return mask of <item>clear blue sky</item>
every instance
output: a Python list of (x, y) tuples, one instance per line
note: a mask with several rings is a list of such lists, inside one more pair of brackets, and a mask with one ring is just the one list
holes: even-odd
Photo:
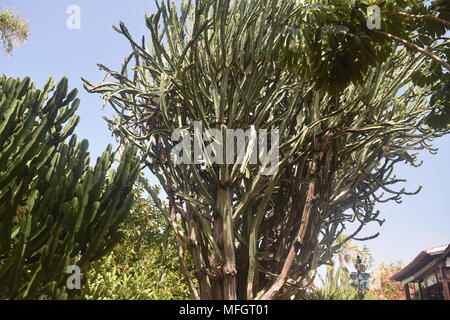
[[(130, 51), (128, 43), (122, 36), (112, 30), (112, 25), (117, 25), (120, 20), (124, 21), (132, 34), (139, 39), (142, 34), (148, 36), (143, 17), (145, 11), (154, 12), (155, 6), (153, 0), (134, 0), (130, 1), (108, 0), (41, 0), (37, 1), (25, 0), (2, 0), (2, 5), (15, 8), (28, 19), (31, 27), (30, 39), (24, 46), (15, 50), (12, 58), (0, 57), (0, 72), (13, 77), (30, 76), (40, 87), (47, 77), (58, 79), (64, 76), (69, 77), (71, 87), (77, 87), (80, 91), (81, 104), (78, 113), (82, 118), (76, 133), (80, 137), (89, 139), (92, 158), (96, 157), (103, 151), (107, 144), (113, 141), (102, 118), (109, 113), (107, 109), (103, 110), (101, 98), (85, 92), (81, 85), (80, 76), (94, 82), (100, 82), (103, 75), (95, 64), (100, 62), (114, 70), (119, 68), (123, 59)], [(378, 206), (387, 222), (380, 228), (376, 225), (369, 226), (360, 236), (367, 236), (378, 231), (382, 234), (377, 239), (366, 242), (373, 254), (376, 262), (392, 262), (398, 260), (409, 261), (422, 249), (450, 242), (450, 187), (450, 137), (446, 137), (434, 144), (441, 150), (436, 156), (421, 154), (425, 164), (421, 168), (399, 167), (397, 171), (399, 177), (408, 178), (407, 188), (414, 189), (419, 185), (423, 185), (423, 191), (418, 195), (405, 198), (402, 205), (388, 204)], [(68, 5), (78, 5), (81, 10), (81, 30), (69, 30), (66, 26), (66, 21), (69, 16), (66, 12)]]

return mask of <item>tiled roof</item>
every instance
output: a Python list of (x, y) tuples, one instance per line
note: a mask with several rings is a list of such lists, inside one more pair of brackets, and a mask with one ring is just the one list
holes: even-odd
[(417, 273), (422, 269), (427, 266), (434, 260), (438, 258), (445, 252), (448, 254), (450, 251), (450, 245), (443, 245), (439, 246), (433, 247), (419, 253), (419, 254), (415, 259), (402, 269), (391, 277), (392, 280), (398, 281), (402, 281), (412, 276)]

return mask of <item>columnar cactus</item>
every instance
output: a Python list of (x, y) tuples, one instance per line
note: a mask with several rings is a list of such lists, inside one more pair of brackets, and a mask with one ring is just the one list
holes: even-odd
[(76, 264), (83, 271), (94, 261), (109, 251), (121, 236), (117, 228), (130, 209), (133, 199), (131, 191), (138, 174), (138, 163), (133, 149), (126, 149), (122, 154), (119, 166), (115, 171), (110, 170), (115, 156), (110, 145), (92, 168), (89, 165), (88, 141), (84, 140), (78, 144), (72, 133), (79, 120), (75, 112), (79, 104), (76, 90), (68, 91), (68, 81), (64, 77), (55, 88), (55, 82), (50, 79), (45, 84), (43, 90), (36, 90), (28, 77), (22, 80), (4, 77), (0, 77), (0, 299), (68, 298), (65, 271), (69, 265)]

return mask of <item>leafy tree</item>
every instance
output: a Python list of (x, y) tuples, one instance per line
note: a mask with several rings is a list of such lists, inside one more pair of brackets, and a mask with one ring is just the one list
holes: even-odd
[[(280, 57), (280, 62), (301, 78), (313, 81), (316, 87), (324, 89), (333, 94), (339, 94), (351, 83), (362, 85), (370, 68), (389, 59), (401, 46), (411, 53), (421, 54), (429, 59), (426, 64), (410, 77), (418, 86), (433, 85), (433, 95), (430, 103), (435, 108), (426, 120), (430, 126), (441, 129), (450, 124), (450, 66), (449, 62), (450, 52), (450, 41), (446, 34), (450, 29), (450, 3), (446, 0), (423, 1), (419, 0), (364, 0), (348, 1), (334, 0), (310, 1), (301, 1), (294, 14), (296, 23), (289, 25), (285, 46)], [(376, 18), (370, 9), (374, 5), (379, 7), (380, 28), (368, 28), (368, 22)]]
[(21, 45), (28, 39), (29, 35), (29, 26), (27, 20), (22, 19), (19, 14), (5, 7), (1, 13), (0, 11), (0, 41), (3, 45), (5, 53), (9, 56), (13, 53), (13, 48)]
[[(425, 122), (433, 108), (426, 98), (435, 92), (434, 84), (426, 82), (420, 86), (413, 80), (419, 71), (428, 68), (430, 59), (394, 42), (383, 60), (368, 66), (362, 82), (350, 82), (337, 93), (317, 84), (327, 75), (317, 71), (313, 77), (301, 77), (281, 63), (289, 36), (285, 31), (305, 9), (294, 1), (200, 0), (182, 3), (180, 9), (169, 3), (161, 3), (157, 13), (146, 17), (151, 43), (134, 41), (123, 22), (116, 30), (127, 38), (133, 48), (120, 73), (99, 65), (113, 80), (96, 85), (86, 82), (87, 89), (102, 95), (115, 110), (116, 116), (108, 120), (110, 128), (123, 144), (130, 144), (139, 148), (143, 162), (159, 180), (169, 199), (168, 208), (158, 205), (158, 198), (150, 188), (145, 188), (171, 224), (180, 252), (179, 257), (182, 270), (194, 298), (211, 299), (271, 299), (292, 297), (309, 282), (317, 267), (329, 262), (341, 247), (334, 243), (350, 224), (355, 227), (347, 239), (366, 240), (375, 237), (358, 238), (359, 232), (369, 223), (383, 223), (374, 207), (379, 202), (393, 201), (400, 202), (403, 195), (416, 194), (393, 186), (403, 181), (393, 174), (396, 165), (403, 162), (418, 167), (417, 150), (433, 150), (429, 142), (447, 133), (447, 129), (433, 130)], [(170, 154), (179, 141), (171, 140), (174, 129), (192, 129), (196, 120), (206, 129), (217, 129), (216, 141), (230, 129), (279, 130), (279, 163), (273, 175), (263, 175), (266, 164), (250, 165), (247, 157), (244, 163), (175, 165)], [(183, 254), (187, 250), (192, 257), (199, 290), (195, 285)], [(213, 147), (227, 149), (225, 143)]]
[[(189, 299), (190, 292), (179, 270), (177, 258), (177, 252), (166, 220), (156, 208), (151, 200), (144, 198), (142, 187), (137, 187), (134, 192), (137, 200), (128, 216), (121, 226), (124, 237), (108, 256), (94, 263), (93, 267), (86, 276), (86, 280), (81, 292), (81, 299), (152, 299), (158, 300), (172, 299)], [(155, 193), (159, 193), (158, 188), (154, 188)]]
[(120, 238), (118, 225), (127, 215), (133, 200), (131, 191), (139, 169), (135, 150), (128, 148), (124, 150), (117, 170), (110, 170), (115, 158), (110, 145), (93, 167), (89, 166), (88, 142), (84, 140), (78, 144), (72, 133), (79, 119), (75, 112), (80, 102), (76, 98), (77, 90), (68, 91), (68, 80), (63, 78), (56, 87), (53, 80), (49, 79), (42, 90), (36, 90), (28, 77), (22, 80), (4, 77), (0, 78), (0, 299), (66, 299), (69, 293), (66, 286), (67, 270), (68, 265), (77, 265), (84, 273), (92, 262), (107, 254)]
[[(448, 38), (445, 37), (446, 31), (450, 29), (450, 4), (446, 1), (441, 0), (433, 1), (428, 6), (426, 1), (408, 0), (361, 0), (353, 1), (326, 0), (322, 1), (302, 1), (295, 14), (296, 24), (289, 34), (288, 42), (281, 60), (302, 78), (313, 79), (317, 86), (336, 93), (342, 90), (351, 82), (362, 83), (365, 75), (370, 67), (387, 60), (397, 49), (394, 43), (428, 57), (434, 63), (420, 72), (428, 71), (433, 72), (433, 81), (441, 81), (445, 70), (450, 72), (450, 65), (448, 61), (449, 51)], [(375, 26), (368, 29), (368, 23), (377, 17), (371, 14), (370, 8), (375, 5), (379, 8), (380, 29)]]
[(363, 257), (364, 253), (357, 245), (352, 244), (354, 243), (344, 235), (340, 235), (336, 240), (336, 245), (340, 245), (340, 248), (336, 255), (338, 262), (338, 267), (348, 271), (346, 265), (350, 264), (354, 264), (358, 255)]
[(397, 272), (402, 269), (402, 265), (399, 261), (388, 265), (383, 263), (376, 269), (375, 274), (375, 287), (371, 290), (371, 294), (376, 296), (380, 300), (404, 300), (406, 299), (404, 290), (403, 285), (399, 282), (391, 280), (390, 277)]
[(363, 259), (363, 263), (365, 264), (367, 272), (369, 273), (372, 272), (375, 267), (374, 257), (373, 256), (368, 246), (366, 245), (364, 245), (362, 249), (361, 256)]

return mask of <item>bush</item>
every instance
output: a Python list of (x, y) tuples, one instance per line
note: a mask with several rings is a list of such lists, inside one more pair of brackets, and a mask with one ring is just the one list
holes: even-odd
[(189, 299), (190, 293), (181, 273), (178, 269), (178, 265), (176, 249), (173, 243), (174, 242), (164, 219), (158, 212), (150, 200), (143, 198), (141, 188), (136, 188), (135, 195), (137, 200), (131, 213), (121, 227), (124, 234), (122, 241), (116, 246), (110, 255), (94, 264), (92, 269), (86, 276), (86, 283), (83, 287), (81, 294), (81, 299), (146, 299), (151, 300), (156, 299), (160, 300)]

